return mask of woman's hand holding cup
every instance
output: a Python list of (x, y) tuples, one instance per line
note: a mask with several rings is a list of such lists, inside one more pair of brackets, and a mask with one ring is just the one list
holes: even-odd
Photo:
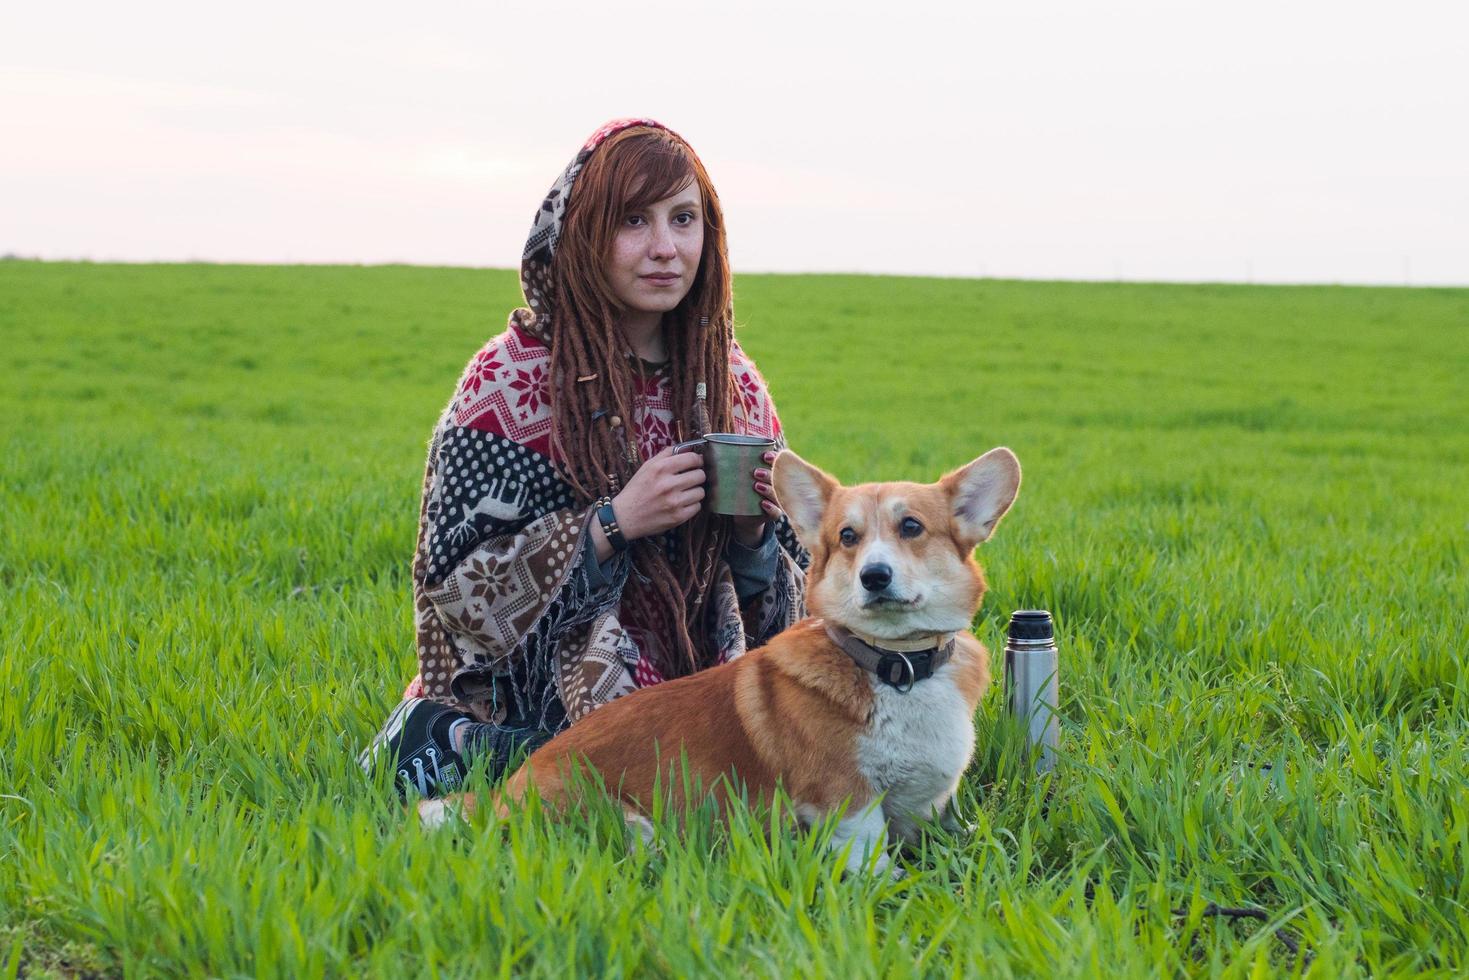
[(776, 452), (770, 451), (761, 456), (765, 466), (752, 470), (753, 489), (761, 498), (760, 505), (764, 515), (731, 517), (736, 541), (747, 547), (754, 547), (760, 543), (767, 522), (778, 520), (781, 515), (773, 487), (771, 466), (776, 458)]
[(630, 541), (664, 532), (685, 523), (698, 513), (705, 496), (704, 484), (706, 480), (703, 457), (698, 451), (674, 453), (674, 447), (668, 447), (644, 463), (631, 478), (626, 486), (613, 500), (613, 509), (624, 537)]
[[(611, 503), (623, 537), (630, 541), (665, 532), (690, 520), (703, 508), (710, 485), (705, 451), (711, 448), (731, 453), (730, 445), (710, 447), (703, 438), (667, 448), (644, 463)], [(722, 456), (715, 464), (724, 482), (714, 487), (713, 512), (727, 514), (731, 510), (732, 531), (736, 542), (753, 549), (763, 539), (767, 523), (778, 520), (782, 513), (775, 498), (771, 469), (777, 453), (770, 448), (753, 457), (748, 451), (759, 448), (760, 440), (717, 433), (707, 441), (738, 439), (733, 452), (746, 454), (746, 459), (759, 459), (763, 465), (740, 471), (738, 456)], [(591, 528), (599, 560), (605, 561), (614, 549), (595, 520)], [(758, 502), (759, 514), (751, 514)]]

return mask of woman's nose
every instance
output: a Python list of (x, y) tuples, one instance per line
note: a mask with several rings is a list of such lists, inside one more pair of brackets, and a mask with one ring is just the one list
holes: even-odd
[(655, 224), (650, 244), (650, 254), (656, 258), (670, 258), (677, 254), (671, 226), (665, 223)]

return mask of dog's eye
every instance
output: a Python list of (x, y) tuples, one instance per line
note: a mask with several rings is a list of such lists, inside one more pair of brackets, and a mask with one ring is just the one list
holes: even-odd
[(840, 533), (840, 540), (843, 545), (849, 547), (856, 544), (858, 536), (852, 528), (848, 527), (844, 527)]
[(919, 521), (912, 517), (905, 517), (900, 523), (900, 533), (903, 538), (912, 538), (921, 534), (925, 528)]

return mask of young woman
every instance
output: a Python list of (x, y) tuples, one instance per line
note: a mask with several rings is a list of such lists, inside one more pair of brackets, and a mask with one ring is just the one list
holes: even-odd
[(801, 618), (806, 556), (772, 498), (768, 457), (751, 476), (766, 516), (728, 519), (702, 512), (704, 469), (699, 452), (672, 453), (675, 443), (715, 430), (784, 439), (764, 380), (733, 338), (731, 282), (720, 202), (701, 163), (683, 138), (650, 119), (611, 122), (593, 134), (553, 187), (538, 210), (522, 258), (521, 283), (527, 304), (471, 359), (430, 440), (413, 574), (419, 673), (362, 759), (365, 768), (389, 760), (404, 790), (433, 796), (456, 788), (470, 764), (484, 759), (492, 775), (595, 708), (629, 691), (730, 660)]

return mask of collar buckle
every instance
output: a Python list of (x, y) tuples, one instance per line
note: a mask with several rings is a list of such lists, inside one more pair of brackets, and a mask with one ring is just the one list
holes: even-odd
[(883, 652), (879, 660), (876, 673), (881, 680), (901, 693), (909, 693), (919, 678), (912, 662), (906, 654), (895, 651)]

